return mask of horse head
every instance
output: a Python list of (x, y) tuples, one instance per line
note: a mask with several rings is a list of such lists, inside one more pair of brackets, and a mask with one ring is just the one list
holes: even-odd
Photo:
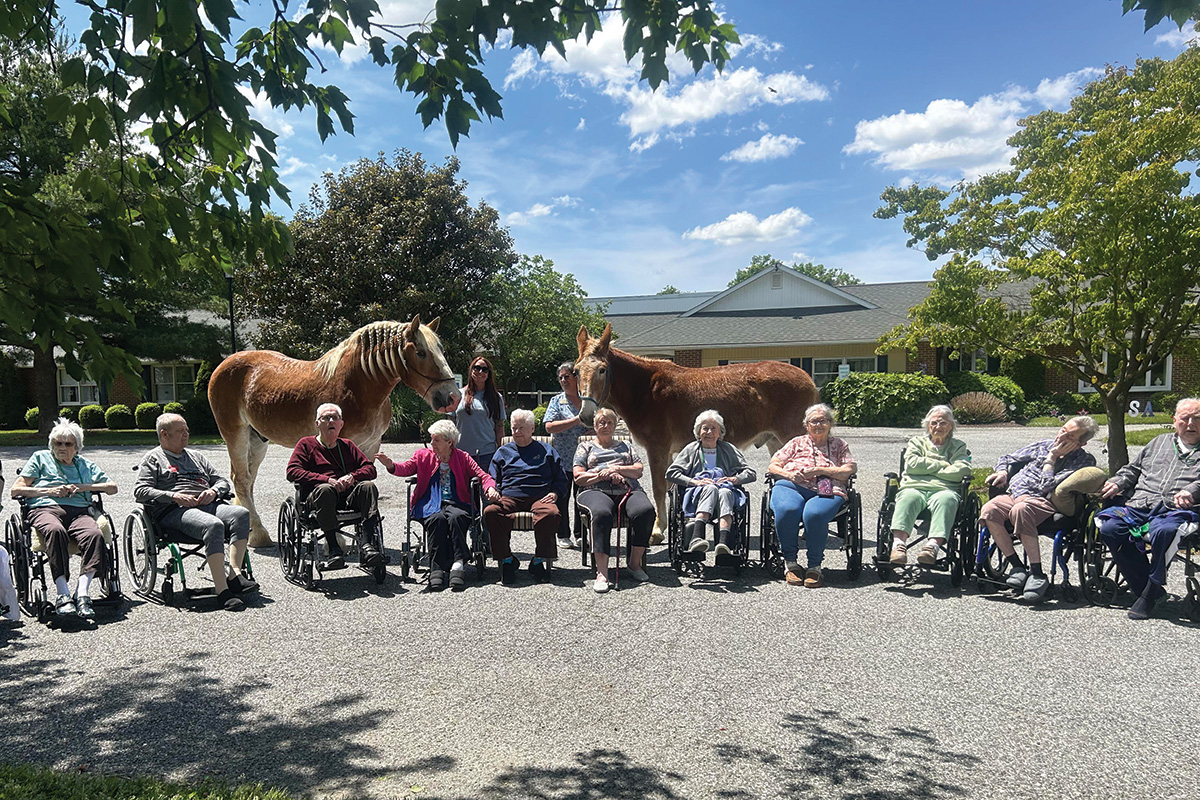
[(590, 337), (585, 326), (581, 326), (577, 339), (579, 357), (574, 366), (578, 379), (578, 389), (582, 403), (580, 418), (588, 427), (592, 426), (595, 412), (607, 401), (611, 386), (611, 370), (608, 359), (610, 350), (612, 329), (610, 324), (606, 324), (603, 334), (596, 338)]
[(405, 384), (420, 394), (433, 409), (442, 413), (450, 413), (457, 408), (460, 396), (453, 374), (445, 357), (441, 341), (436, 333), (441, 317), (434, 318), (428, 325), (422, 325), (418, 313), (405, 328), (402, 355), (407, 374), (403, 377)]

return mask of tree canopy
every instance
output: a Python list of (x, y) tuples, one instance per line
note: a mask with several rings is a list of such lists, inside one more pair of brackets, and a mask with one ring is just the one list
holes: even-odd
[(1133, 68), (1109, 68), (1103, 77), (1087, 85), (1066, 112), (1046, 111), (1025, 119), (1009, 142), (1017, 151), (1010, 169), (947, 190), (931, 185), (887, 188), (877, 218), (901, 217), (911, 246), (922, 246), (931, 260), (950, 256), (935, 274), (930, 297), (910, 311), (910, 322), (893, 330), (880, 344), (913, 348), (921, 338), (946, 348), (979, 347), (1017, 357), (1031, 355), (1056, 365), (1094, 387), (1104, 397), (1108, 415), (1110, 468), (1127, 462), (1123, 414), (1130, 389), (1163, 363), (1200, 320), (1200, 207), (1190, 179), (1200, 153), (1200, 50), (1193, 46), (1172, 61), (1142, 60)]
[(729, 282), (728, 287), (732, 287), (760, 272), (777, 267), (786, 267), (833, 286), (843, 286), (861, 284), (861, 280), (849, 273), (837, 268), (830, 268), (811, 262), (796, 262), (788, 264), (768, 254), (752, 256), (750, 265), (737, 271), (733, 279)]
[(1158, 24), (1164, 19), (1169, 19), (1181, 28), (1190, 20), (1195, 20), (1200, 14), (1200, 0), (1122, 0), (1124, 15), (1133, 11), (1144, 13), (1145, 27), (1146, 32)]
[[(290, 246), (287, 225), (267, 212), (273, 197), (289, 200), (277, 168), (276, 134), (250, 114), (257, 96), (278, 109), (311, 108), (322, 139), (339, 130), (354, 132), (348, 96), (336, 85), (320, 83), (326, 47), (339, 56), (348, 44), (363, 43), (376, 65), (391, 70), (398, 88), (417, 97), (416, 111), (426, 126), (441, 118), (453, 144), (475, 121), (502, 116), (500, 97), (482, 71), (485, 53), (507, 32), (513, 47), (564, 50), (564, 42), (590, 37), (605, 23), (623, 25), (625, 57), (641, 59), (643, 79), (655, 88), (667, 79), (667, 48), (683, 51), (696, 71), (709, 62), (722, 69), (737, 33), (717, 16), (712, 0), (628, 0), (617, 11), (599, 0), (439, 0), (427, 19), (396, 23), (385, 19), (376, 0), (274, 0), (265, 8), (248, 0), (77, 0), (73, 3), (10, 0), (0, 5), (0, 38), (44, 55), (62, 87), (39, 97), (49, 123), (62, 126), (67, 135), (66, 153), (81, 165), (71, 181), (81, 203), (75, 208), (58, 207), (27, 182), (0, 173), (0, 217), (5, 235), (0, 247), (0, 321), (31, 332), (40, 347), (74, 342), (95, 377), (134, 371), (134, 363), (118, 348), (106, 347), (86, 316), (75, 313), (61, 287), (91, 295), (99, 306), (128, 315), (107, 293), (107, 277), (152, 283), (177, 265), (193, 265), (217, 275), (237, 263), (280, 263)], [(80, 53), (58, 53), (50, 46), (59, 31), (84, 14), (87, 22), (78, 34)], [(77, 158), (94, 146), (115, 148), (117, 170)], [(0, 87), (0, 128), (16, 125), (11, 91)]]
[(439, 331), (453, 365), (471, 354), (481, 319), (493, 312), (492, 282), (518, 260), (507, 231), (499, 226), (498, 213), (484, 202), (472, 207), (465, 193), (466, 183), (456, 179), (460, 163), (451, 157), (441, 166), (428, 165), (420, 155), (400, 150), (390, 159), (361, 160), (335, 174), (327, 173), (289, 225), (295, 248), (280, 269), (262, 260), (237, 273), (249, 314), (263, 321), (256, 344), (303, 358), (315, 358), (362, 325), (382, 319), (409, 320), (418, 312), (425, 321), (441, 316)]

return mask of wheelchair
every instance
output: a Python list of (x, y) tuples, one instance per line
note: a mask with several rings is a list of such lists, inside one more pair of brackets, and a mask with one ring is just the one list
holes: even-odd
[[(280, 567), (285, 579), (308, 590), (315, 589), (324, 576), (320, 566), (321, 541), (324, 535), (312, 513), (305, 509), (303, 492), (299, 485), (293, 483), (294, 495), (284, 500), (278, 515), (277, 538)], [(353, 510), (337, 510), (336, 515), (340, 536), (347, 526), (353, 526), (355, 541), (364, 533), (372, 537), (374, 545), (384, 559), (372, 569), (360, 563), (357, 568), (372, 575), (376, 584), (383, 584), (387, 575), (386, 567), (390, 560), (383, 546), (383, 518), (378, 512), (369, 518)]]
[[(1067, 515), (1057, 511), (1037, 526), (1038, 537), (1050, 538), (1053, 543), (1048, 579), (1050, 583), (1047, 598), (1058, 593), (1065, 602), (1077, 602), (1089, 592), (1084, 582), (1083, 554), (1085, 547), (1086, 530), (1097, 510), (1094, 503), (1086, 502), (1081, 496), (1075, 515)], [(1004, 557), (993, 540), (986, 524), (980, 522), (975, 558), (975, 572), (978, 589), (985, 593), (996, 589), (1009, 590), (1005, 578), (1007, 569)], [(1071, 584), (1071, 561), (1077, 562), (1076, 575), (1079, 585)], [(989, 492), (989, 499), (1004, 492), (993, 488)], [(1014, 547), (1021, 548), (1021, 541), (1013, 534)], [(1012, 523), (1005, 522), (1006, 529), (1013, 535)], [(1015, 465), (1009, 476), (1020, 470)], [(1061, 582), (1056, 579), (1061, 568)], [(1013, 589), (1014, 594), (1019, 596), (1021, 592)], [(1029, 559), (1022, 557), (1027, 566)]]
[[(432, 553), (428, 534), (423, 523), (412, 516), (413, 494), (417, 481), (416, 477), (408, 477), (406, 481), (406, 517), (405, 540), (401, 548), (400, 564), (402, 579), (406, 581), (414, 574), (424, 571), (428, 581), (428, 573), (432, 568)], [(474, 477), (471, 481), (472, 509), (472, 519), (468, 530), (467, 541), (470, 552), (470, 563), (474, 568), (477, 582), (482, 582), (485, 572), (487, 559), (491, 552), (482, 515), (483, 509), (482, 482)], [(421, 527), (420, 537), (414, 537), (413, 528), (414, 521)]]
[[(1122, 499), (1118, 497), (1103, 501), (1097, 500), (1089, 503), (1085, 524), (1082, 529), (1082, 545), (1079, 555), (1079, 571), (1083, 596), (1091, 605), (1109, 607), (1121, 605), (1121, 595), (1131, 590), (1114, 562), (1100, 533), (1098, 515), (1104, 508), (1123, 504)], [(1171, 563), (1183, 562), (1185, 591), (1182, 610), (1184, 615), (1195, 622), (1200, 622), (1200, 541), (1200, 533), (1194, 533), (1180, 540), (1179, 549)]]
[[(848, 578), (855, 581), (861, 573), (863, 562), (863, 536), (861, 496), (854, 487), (855, 475), (847, 480), (847, 499), (832, 520), (837, 526), (836, 536), (842, 540), (841, 550), (846, 553)], [(785, 576), (786, 565), (777, 534), (774, 514), (770, 504), (773, 487), (778, 478), (769, 474), (766, 478), (766, 488), (761, 501), (760, 532), (760, 556), (761, 566), (774, 577), (781, 579)], [(800, 534), (803, 541), (804, 531), (802, 522)]]
[[(20, 609), (27, 615), (35, 618), (40, 622), (50, 624), (57, 620), (46, 574), (49, 563), (42, 535), (27, 521), (31, 508), (26, 498), (18, 498), (19, 510), (11, 514), (5, 523), (4, 542), (10, 556), (13, 583)], [(103, 508), (103, 492), (93, 492), (91, 506), (104, 539), (110, 575), (97, 575), (96, 580), (100, 588), (100, 596), (94, 601), (96, 606), (117, 607), (124, 599), (121, 588), (119, 564), (112, 519)], [(69, 555), (77, 555), (81, 552), (73, 541), (69, 546)]]
[[(668, 552), (671, 566), (677, 574), (704, 577), (706, 573), (706, 553), (693, 553), (687, 550), (688, 542), (684, 541), (684, 522), (683, 499), (687, 488), (673, 483), (668, 490)], [(747, 501), (735, 509), (731, 531), (736, 533), (737, 542), (730, 555), (715, 554), (714, 567), (732, 567), (737, 575), (750, 563), (750, 506), (752, 499), (747, 491)], [(715, 527), (717, 523), (715, 517), (707, 524)]]
[[(136, 594), (153, 601), (160, 568), (164, 576), (158, 594), (165, 605), (175, 606), (176, 602), (203, 593), (188, 586), (186, 577), (185, 558), (197, 556), (200, 562), (196, 567), (196, 572), (206, 572), (208, 567), (205, 542), (180, 532), (157, 525), (148, 506), (139, 503), (124, 520), (122, 546), (125, 564)], [(253, 578), (248, 549), (241, 565), (246, 575)], [(159, 567), (163, 551), (167, 552), (165, 565)], [(179, 582), (178, 590), (175, 583), (177, 577)]]
[[(952, 528), (948, 533), (942, 555), (931, 565), (915, 564), (919, 569), (949, 573), (952, 586), (958, 588), (974, 568), (976, 555), (977, 525), (981, 505), (978, 495), (970, 490), (971, 476), (962, 478), (959, 488), (959, 502)], [(889, 561), (893, 542), (892, 521), (904, 463), (904, 450), (901, 450), (899, 473), (885, 473), (885, 491), (878, 518), (875, 563), (880, 579), (888, 579), (898, 567)], [(929, 537), (930, 512), (926, 507), (918, 516), (908, 540), (909, 550)]]

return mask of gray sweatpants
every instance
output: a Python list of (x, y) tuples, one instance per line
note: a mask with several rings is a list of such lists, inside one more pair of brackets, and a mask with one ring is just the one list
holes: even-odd
[(206, 546), (206, 554), (210, 556), (223, 553), (227, 530), (230, 542), (249, 538), (250, 516), (248, 509), (236, 505), (211, 503), (193, 508), (174, 507), (159, 519), (160, 525), (204, 542)]

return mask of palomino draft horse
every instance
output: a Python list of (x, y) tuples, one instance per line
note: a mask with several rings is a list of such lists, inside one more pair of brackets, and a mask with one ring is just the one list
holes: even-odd
[(292, 448), (300, 438), (313, 434), (317, 406), (328, 401), (342, 406), (345, 423), (341, 436), (355, 442), (369, 458), (375, 453), (391, 419), (390, 393), (400, 380), (419, 394), (435, 411), (448, 412), (456, 409), (460, 396), (436, 332), (440, 317), (423, 326), (418, 315), (408, 324), (391, 321), (374, 322), (359, 329), (316, 361), (295, 360), (274, 351), (243, 351), (226, 358), (212, 374), (208, 388), (209, 403), (228, 450), (236, 501), (250, 511), (252, 524), (250, 543), (254, 547), (269, 546), (272, 542), (255, 509), (252, 487), (270, 441)]
[(699, 412), (713, 408), (723, 416), (726, 427), (725, 439), (739, 448), (767, 445), (771, 454), (790, 439), (805, 432), (803, 419), (806, 409), (817, 401), (818, 392), (808, 373), (786, 363), (769, 361), (705, 368), (686, 368), (664, 360), (641, 358), (611, 346), (611, 325), (607, 325), (599, 338), (592, 338), (582, 326), (577, 337), (579, 356), (575, 366), (582, 403), (581, 420), (591, 426), (594, 412), (602, 405), (609, 405), (621, 416), (636, 441), (646, 450), (658, 516), (656, 531), (665, 529), (666, 469), (673, 455), (695, 439), (692, 427)]

